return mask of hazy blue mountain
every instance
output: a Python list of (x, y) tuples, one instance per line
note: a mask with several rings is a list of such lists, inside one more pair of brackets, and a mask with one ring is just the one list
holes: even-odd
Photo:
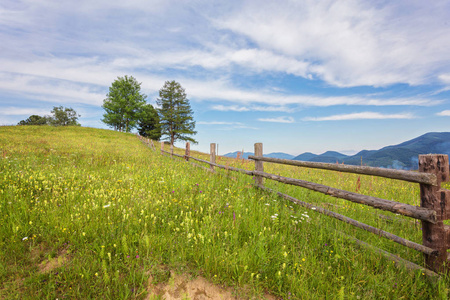
[(262, 156), (266, 157), (275, 158), (286, 159), (290, 159), (290, 160), (294, 158), (294, 156), (286, 153), (280, 152), (273, 152), (275, 153), (265, 154)]
[(348, 157), (347, 155), (334, 151), (328, 151), (318, 156), (329, 157), (344, 158)]
[(418, 169), (418, 158), (419, 154), (428, 154), (432, 153), (437, 154), (445, 154), (450, 155), (450, 132), (444, 132), (440, 133), (436, 132), (431, 132), (397, 145), (388, 146), (376, 151), (369, 151), (362, 153), (361, 152), (343, 161), (347, 164), (361, 164), (361, 156), (363, 165), (391, 168), (404, 169)]
[(344, 158), (348, 157), (348, 156), (338, 152), (334, 151), (328, 151), (324, 153), (319, 155), (318, 155), (308, 152), (299, 155), (294, 158), (294, 160), (308, 161), (317, 162), (335, 163), (337, 162), (341, 163), (342, 162)]
[[(363, 165), (379, 167), (402, 169), (418, 169), (418, 158), (419, 154), (445, 154), (450, 155), (450, 132), (430, 132), (408, 141), (395, 145), (387, 146), (378, 150), (363, 150), (352, 156), (348, 156), (339, 152), (329, 151), (319, 155), (307, 152), (294, 157), (288, 154), (279, 152), (264, 155), (270, 157), (307, 161), (335, 163), (343, 163), (353, 165)], [(237, 151), (224, 155), (230, 157), (236, 157)], [(254, 155), (250, 152), (244, 152), (244, 158), (248, 158), (248, 155)]]
[[(236, 158), (238, 153), (243, 152), (241, 151), (234, 151), (236, 152), (228, 153), (222, 156), (233, 158)], [(253, 152), (244, 152), (243, 156), (240, 157), (243, 158), (248, 159), (249, 154), (250, 155), (254, 155)]]
[[(264, 157), (276, 158), (285, 159), (293, 159), (294, 157), (295, 156), (286, 153), (280, 152), (276, 152), (274, 153), (264, 154)], [(235, 151), (235, 152), (225, 154), (225, 155), (222, 156), (233, 158), (236, 158), (239, 151)], [(248, 159), (249, 154), (250, 155), (254, 155), (253, 152), (244, 152), (243, 158)]]
[(347, 156), (338, 152), (328, 151), (320, 155), (318, 155), (308, 152), (302, 154), (294, 158), (294, 160), (334, 163), (338, 162), (353, 165), (363, 165), (379, 167), (402, 169), (418, 169), (418, 155), (431, 153), (440, 154), (445, 154), (450, 155), (450, 132), (431, 132), (402, 143), (385, 147), (378, 150), (363, 150), (352, 156)]
[(299, 155), (293, 158), (293, 160), (308, 161), (313, 158), (319, 155), (315, 154), (314, 154), (310, 152), (306, 152), (304, 153)]

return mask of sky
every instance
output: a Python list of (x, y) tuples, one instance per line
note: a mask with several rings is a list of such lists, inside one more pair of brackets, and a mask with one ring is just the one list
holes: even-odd
[(108, 129), (101, 121), (104, 111), (101, 106), (113, 81), (126, 75), (136, 77), (149, 103), (155, 106), (159, 91), (167, 80), (177, 80), (185, 90), (194, 114), (197, 145), (191, 145), (191, 149), (209, 152), (209, 143), (217, 143), (219, 154), (237, 151), (253, 151), (254, 143), (263, 142), (264, 153), (281, 152), (297, 155), (307, 151), (317, 154), (330, 150), (351, 154), (364, 149), (374, 150), (408, 140), (428, 132), (450, 132), (450, 1), (401, 0), (397, 1), (357, 0), (333, 1), (309, 0), (251, 1), (179, 0), (94, 0), (63, 1), (59, 0), (0, 0), (0, 125), (14, 125), (32, 115), (49, 115), (54, 106), (71, 107), (81, 115), (79, 121), (82, 126)]

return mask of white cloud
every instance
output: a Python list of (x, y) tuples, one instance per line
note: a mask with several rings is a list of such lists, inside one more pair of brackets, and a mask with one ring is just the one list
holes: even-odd
[(442, 111), (436, 114), (436, 115), (441, 116), (450, 116), (450, 110), (445, 110), (443, 111)]
[(94, 105), (101, 105), (105, 95), (100, 93), (86, 85), (82, 85), (75, 82), (58, 80), (54, 81), (43, 78), (32, 76), (18, 76), (14, 74), (9, 74), (0, 72), (0, 90), (8, 91), (25, 98), (38, 100), (46, 102), (67, 103), (82, 103)]
[(307, 117), (302, 120), (305, 121), (333, 121), (354, 120), (360, 120), (377, 119), (381, 120), (382, 119), (413, 119), (416, 117), (410, 113), (396, 114), (383, 114), (375, 112), (362, 112), (358, 113), (344, 114), (339, 115), (335, 115), (324, 117)]
[(0, 111), (0, 115), (10, 116), (29, 115), (38, 115), (42, 116), (46, 115), (50, 115), (50, 110), (46, 110), (38, 108), (32, 108), (12, 107), (3, 107)]
[[(267, 1), (212, 3), (206, 0), (179, 2), (157, 0), (149, 4), (143, 0), (110, 3), (105, 0), (63, 3), (56, 1), (7, 1), (0, 8), (0, 40), (4, 41), (0, 58), (0, 91), (48, 102), (101, 104), (110, 85), (118, 76), (133, 75), (142, 85), (142, 92), (155, 96), (166, 80), (174, 79), (183, 84), (190, 100), (226, 102), (231, 105), (213, 105), (210, 109), (222, 111), (260, 111), (293, 112), (292, 107), (307, 106), (364, 105), (368, 106), (409, 105), (429, 106), (439, 104), (443, 101), (418, 97), (379, 98), (370, 96), (324, 96), (280, 92), (276, 86), (242, 88), (232, 83), (233, 75), (238, 74), (244, 77), (249, 74), (284, 73), (312, 79), (319, 77), (334, 85), (351, 86), (362, 84), (384, 85), (399, 82), (415, 84), (430, 80), (438, 73), (440, 84), (449, 82), (449, 40), (448, 27), (431, 28), (430, 13), (434, 11), (433, 22), (440, 22), (448, 11), (445, 2), (434, 5), (404, 2), (397, 4), (388, 2), (375, 8), (372, 3), (357, 0), (343, 1), (312, 1), (275, 3)], [(408, 15), (400, 13), (404, 5), (409, 9)], [(390, 22), (394, 13), (399, 16), (395, 23)], [(123, 17), (128, 22), (116, 22)]]
[(254, 111), (275, 112), (292, 112), (295, 110), (293, 109), (288, 107), (282, 106), (271, 106), (253, 105), (249, 106), (229, 105), (215, 105), (211, 106), (212, 111), (213, 110), (220, 111), (228, 111), (241, 112)]
[(272, 118), (259, 118), (258, 121), (265, 122), (283, 123), (294, 123), (295, 121), (293, 117), (289, 117), (283, 116), (282, 117)]
[(304, 68), (307, 74), (318, 76), (331, 84), (338, 86), (357, 86), (361, 85), (384, 86), (397, 83), (405, 83), (413, 85), (436, 82), (436, 75), (450, 68), (450, 26), (445, 25), (450, 17), (450, 3), (446, 1), (436, 1), (431, 4), (425, 1), (416, 1), (374, 2), (358, 0), (342, 1), (319, 1), (313, 0), (284, 2), (281, 6), (279, 2), (255, 0), (247, 2), (233, 11), (217, 20), (217, 25), (246, 37), (261, 48), (291, 58), (295, 58), (303, 62), (310, 62)]

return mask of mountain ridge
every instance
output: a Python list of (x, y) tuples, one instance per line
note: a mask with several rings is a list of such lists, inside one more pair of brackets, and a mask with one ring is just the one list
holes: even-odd
[[(360, 150), (357, 154), (349, 156), (335, 151), (327, 151), (319, 155), (310, 152), (306, 152), (299, 155), (295, 156), (281, 152), (277, 152), (263, 155), (266, 157), (271, 157), (296, 160), (332, 163), (342, 163), (352, 165), (365, 165), (369, 166), (409, 170), (414, 169), (418, 169), (418, 155), (433, 153), (450, 155), (450, 132), (430, 132), (399, 144), (386, 146), (378, 150)], [(223, 156), (232, 157), (236, 157), (239, 151), (226, 154)], [(254, 154), (251, 152), (244, 152), (243, 158), (249, 158), (247, 157)]]

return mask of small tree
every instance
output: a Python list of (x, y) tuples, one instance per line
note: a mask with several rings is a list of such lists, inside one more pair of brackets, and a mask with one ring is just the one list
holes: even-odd
[(161, 138), (161, 134), (160, 119), (157, 112), (151, 104), (145, 104), (142, 108), (138, 122), (138, 131), (141, 136), (147, 137), (153, 140), (158, 140)]
[(145, 103), (146, 95), (140, 93), (141, 85), (134, 77), (125, 75), (125, 77), (118, 77), (112, 84), (102, 106), (106, 112), (103, 116), (102, 122), (115, 129), (116, 130), (121, 131), (130, 132), (132, 128), (136, 127), (142, 107)]
[(163, 87), (159, 92), (160, 99), (159, 97), (156, 102), (159, 107), (158, 109), (158, 113), (160, 117), (161, 131), (162, 135), (167, 135), (166, 139), (170, 140), (172, 146), (176, 140), (180, 140), (189, 141), (196, 144), (198, 142), (188, 135), (194, 135), (198, 132), (194, 131), (195, 125), (195, 121), (193, 121), (193, 113), (190, 106), (189, 101), (186, 97), (185, 91), (180, 84), (175, 81), (166, 81)]
[(57, 107), (55, 106), (51, 112), (53, 115), (50, 119), (50, 123), (55, 126), (77, 126), (81, 125), (77, 122), (79, 116), (74, 109), (61, 106)]
[(19, 125), (47, 125), (49, 122), (49, 118), (45, 117), (42, 117), (38, 115), (32, 115), (25, 120), (21, 120), (18, 124)]

